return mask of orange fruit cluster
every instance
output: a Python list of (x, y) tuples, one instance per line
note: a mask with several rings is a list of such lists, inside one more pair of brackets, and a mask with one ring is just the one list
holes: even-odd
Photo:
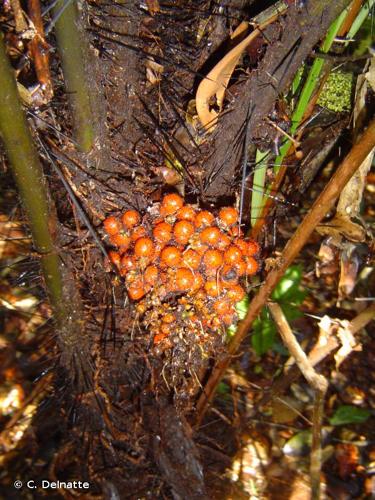
[(109, 216), (104, 221), (104, 229), (114, 250), (109, 251), (109, 258), (124, 278), (129, 298), (137, 303), (137, 310), (144, 324), (153, 335), (154, 345), (167, 340), (171, 342), (173, 336), (183, 337), (187, 332), (202, 337), (223, 331), (237, 320), (235, 305), (244, 298), (246, 283), (251, 275), (257, 272), (259, 247), (257, 243), (243, 238), (239, 225), (237, 209), (230, 207), (221, 208), (216, 216), (208, 210), (200, 210), (184, 202), (183, 197), (173, 193), (165, 196), (160, 204), (154, 205), (143, 218), (136, 210), (126, 210), (121, 217)]

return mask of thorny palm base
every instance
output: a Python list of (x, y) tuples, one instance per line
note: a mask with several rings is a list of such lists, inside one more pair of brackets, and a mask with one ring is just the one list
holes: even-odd
[[(60, 479), (73, 475), (92, 481), (91, 494), (121, 496), (125, 490), (131, 496), (160, 496), (172, 493), (177, 498), (205, 498), (207, 494), (198, 453), (187, 418), (193, 409), (199, 389), (193, 376), (187, 373), (186, 383), (174, 397), (163, 375), (164, 357), (149, 357), (147, 333), (139, 331), (136, 315), (128, 302), (119, 278), (105, 271), (101, 251), (92, 244), (91, 237), (50, 164), (53, 160), (71, 187), (80, 205), (94, 226), (99, 227), (105, 215), (131, 207), (143, 211), (165, 191), (165, 158), (176, 165), (180, 163), (183, 175), (172, 183), (180, 189), (182, 184), (188, 201), (212, 202), (218, 207), (233, 200), (239, 186), (245, 139), (265, 149), (272, 147), (276, 131), (266, 120), (280, 94), (288, 88), (295, 73), (332, 22), (349, 2), (342, 0), (328, 4), (314, 0), (307, 3), (290, 2), (286, 13), (264, 31), (261, 50), (252, 65), (251, 79), (246, 74), (231, 90), (232, 101), (214, 133), (203, 144), (193, 130), (185, 125), (185, 110), (199, 82), (219, 57), (230, 32), (242, 20), (262, 9), (256, 2), (235, 1), (226, 3), (225, 16), (214, 2), (204, 1), (160, 2), (160, 8), (153, 16), (132, 4), (108, 3), (92, 1), (84, 5), (81, 21), (82, 29), (90, 35), (91, 50), (85, 62), (95, 118), (96, 147), (88, 154), (79, 153), (66, 138), (70, 133), (70, 116), (65, 95), (56, 89), (57, 97), (40, 115), (49, 123), (57, 115), (61, 132), (40, 131), (34, 122), (34, 131), (50, 182), (50, 187), (59, 218), (58, 239), (65, 265), (74, 273), (84, 306), (81, 337), (91, 349), (81, 355), (79, 371), (85, 375), (79, 388), (65, 381), (76, 379), (69, 366), (61, 366), (55, 392), (40, 411), (35, 423), (42, 430), (48, 421), (62, 421), (58, 434), (50, 426), (46, 435), (57, 440), (49, 470), (50, 477)], [(62, 360), (67, 359), (71, 346), (60, 340)], [(202, 29), (201, 18), (207, 19), (206, 31), (198, 42), (196, 36)], [(59, 65), (56, 57), (51, 64), (58, 83)], [(146, 69), (153, 75), (156, 85), (145, 79)], [(63, 418), (53, 413), (63, 406)], [(207, 362), (196, 376), (203, 377)], [(35, 468), (27, 473), (35, 479)], [(46, 461), (40, 477), (46, 474)]]

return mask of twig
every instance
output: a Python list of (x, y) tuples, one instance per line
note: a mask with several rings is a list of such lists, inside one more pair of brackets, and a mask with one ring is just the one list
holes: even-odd
[(366, 326), (369, 322), (374, 320), (375, 318), (375, 304), (373, 304), (366, 309), (360, 313), (349, 323), (348, 328), (348, 329), (353, 335)]
[(49, 102), (53, 96), (53, 90), (49, 66), (49, 48), (44, 36), (44, 32), (40, 1), (38, 0), (28, 0), (28, 10), (30, 18), (35, 28), (35, 32), (34, 36), (30, 42), (30, 51), (34, 60), (35, 70), (38, 80), (42, 88), (47, 102)]
[(246, 317), (239, 324), (236, 333), (228, 347), (228, 354), (218, 362), (209, 378), (197, 404), (197, 410), (196, 423), (200, 423), (226, 369), (230, 364), (240, 345), (247, 334), (253, 322), (266, 302), (269, 296), (287, 269), (306, 243), (317, 225), (330, 210), (345, 185), (375, 145), (375, 118), (370, 124), (359, 140), (353, 147), (336, 171), (286, 246), (274, 269), (270, 272), (258, 293), (250, 303)]
[(327, 387), (327, 381), (324, 377), (316, 373), (309, 360), (297, 341), (283, 312), (279, 304), (271, 302), (269, 302), (268, 307), (272, 315), (284, 343), (295, 360), (299, 368), (309, 384), (315, 389), (324, 392)]
[(324, 411), (324, 400), (328, 387), (328, 382), (324, 376), (317, 374), (309, 360), (297, 341), (283, 312), (279, 304), (275, 303), (269, 302), (268, 307), (275, 322), (283, 342), (296, 362), (303, 375), (314, 390), (315, 396), (313, 415), (313, 433), (311, 456), (310, 471), (312, 495), (312, 500), (319, 500), (320, 496), (321, 449), (321, 430)]

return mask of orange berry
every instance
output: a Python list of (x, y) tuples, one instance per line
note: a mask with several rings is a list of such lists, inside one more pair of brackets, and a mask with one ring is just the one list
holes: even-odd
[(172, 234), (172, 226), (166, 222), (160, 222), (154, 227), (153, 232), (154, 237), (156, 241), (163, 243), (167, 243), (170, 241)]
[(176, 267), (180, 264), (181, 260), (181, 254), (180, 250), (176, 247), (172, 246), (166, 246), (161, 252), (160, 256), (162, 263), (170, 267)]
[(208, 245), (204, 244), (200, 241), (195, 241), (193, 247), (194, 250), (201, 256), (209, 249)]
[(195, 219), (195, 223), (196, 227), (200, 228), (209, 226), (213, 223), (215, 218), (211, 212), (204, 210), (203, 210), (197, 214)]
[(220, 233), (220, 236), (216, 245), (217, 248), (221, 250), (225, 250), (231, 243), (231, 240), (226, 234)]
[(217, 297), (222, 293), (223, 289), (223, 287), (221, 283), (217, 280), (208, 280), (205, 284), (204, 288), (205, 288), (207, 295), (211, 297)]
[(216, 269), (220, 267), (222, 265), (223, 261), (223, 257), (222, 253), (218, 250), (213, 250), (208, 249), (205, 253), (202, 260), (206, 268)]
[(231, 306), (229, 300), (225, 298), (222, 298), (215, 301), (213, 307), (215, 312), (220, 316), (222, 316), (231, 312)]
[(248, 250), (248, 243), (244, 240), (240, 238), (238, 238), (234, 240), (234, 244), (239, 248), (240, 248), (241, 252), (246, 255)]
[(164, 215), (169, 215), (173, 214), (183, 206), (184, 202), (182, 198), (178, 194), (172, 193), (171, 194), (167, 194), (162, 200), (160, 212)]
[(194, 281), (192, 286), (190, 290), (190, 293), (195, 293), (202, 288), (204, 281), (202, 275), (199, 273), (195, 272), (194, 275)]
[(113, 216), (109, 216), (104, 220), (103, 224), (105, 232), (109, 235), (115, 235), (121, 230), (121, 226), (120, 222), (117, 218)]
[(194, 221), (195, 219), (196, 213), (193, 207), (189, 205), (185, 205), (177, 211), (177, 219), (181, 220), (185, 220)]
[(124, 226), (129, 229), (133, 228), (135, 226), (140, 223), (141, 219), (140, 214), (135, 210), (128, 210), (123, 213), (121, 220)]
[(137, 257), (150, 257), (153, 255), (154, 249), (154, 245), (151, 239), (146, 237), (142, 237), (138, 239), (137, 240), (134, 247), (134, 252)]
[(204, 229), (203, 229), (199, 236), (201, 242), (208, 244), (212, 246), (216, 246), (220, 238), (220, 230), (216, 227), (208, 227)]
[(196, 270), (199, 268), (201, 259), (199, 254), (195, 251), (193, 249), (189, 249), (184, 252), (183, 257), (183, 263), (188, 267), (191, 269)]
[(247, 265), (245, 261), (242, 259), (234, 263), (234, 267), (238, 275), (238, 276), (242, 276), (246, 274)]
[(249, 241), (248, 243), (247, 241), (247, 252), (246, 252), (248, 256), (252, 256), (258, 254), (260, 249), (259, 245), (257, 242), (253, 241)]
[(236, 209), (232, 207), (225, 207), (220, 210), (219, 214), (219, 218), (222, 223), (227, 226), (231, 226), (237, 222), (238, 220), (238, 213)]
[(118, 233), (110, 236), (110, 240), (111, 244), (118, 247), (122, 247), (122, 251), (124, 252), (130, 245), (131, 240), (130, 239), (128, 235), (122, 231)]
[(236, 285), (231, 285), (229, 289), (228, 290), (227, 294), (231, 301), (235, 303), (239, 302), (243, 299), (245, 295), (245, 290), (238, 284), (234, 284)]
[(138, 300), (142, 298), (146, 293), (146, 291), (142, 284), (138, 281), (133, 282), (128, 288), (128, 294), (131, 300)]
[(176, 223), (174, 227), (173, 232), (175, 239), (177, 242), (184, 245), (188, 243), (189, 240), (194, 233), (194, 225), (190, 222), (186, 220), (181, 220)]
[(134, 257), (128, 254), (126, 254), (122, 256), (121, 261), (121, 267), (123, 268), (127, 271), (134, 270), (136, 267), (136, 263)]
[(187, 291), (188, 290), (193, 286), (194, 282), (194, 275), (190, 270), (185, 268), (182, 268), (177, 270), (176, 275), (176, 285), (179, 290)]
[(108, 254), (109, 259), (112, 264), (113, 264), (118, 268), (120, 268), (121, 260), (120, 254), (117, 252), (113, 251), (109, 251)]
[(149, 265), (145, 270), (144, 274), (144, 278), (145, 282), (151, 285), (155, 285), (155, 284), (157, 281), (159, 273), (158, 268), (154, 265)]
[(242, 259), (242, 253), (240, 249), (236, 246), (232, 245), (225, 251), (224, 255), (224, 259), (225, 263), (230, 264), (234, 264), (241, 261)]
[(168, 324), (173, 323), (176, 319), (175, 315), (172, 313), (166, 313), (162, 318), (163, 322)]
[(153, 341), (155, 345), (159, 343), (164, 340), (167, 336), (167, 335), (163, 333), (160, 333), (155, 335)]
[(246, 274), (248, 275), (252, 275), (256, 273), (258, 270), (258, 266), (259, 268), (258, 262), (252, 257), (248, 257), (247, 260)]
[(235, 226), (230, 228), (229, 231), (230, 235), (236, 238), (241, 238), (243, 236), (243, 232), (237, 225)]
[(142, 226), (138, 226), (133, 229), (131, 236), (131, 240), (133, 241), (137, 241), (139, 238), (144, 237), (147, 235), (145, 228)]

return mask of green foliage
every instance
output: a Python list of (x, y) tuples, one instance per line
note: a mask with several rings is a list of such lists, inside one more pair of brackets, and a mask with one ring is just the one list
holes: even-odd
[[(279, 303), (288, 321), (292, 321), (302, 315), (299, 307), (303, 302), (307, 294), (307, 292), (301, 288), (302, 270), (301, 266), (291, 266), (275, 288), (271, 296), (272, 300)], [(259, 316), (254, 322), (252, 340), (252, 346), (259, 357), (264, 354), (270, 349), (274, 347), (277, 336), (277, 331), (276, 326), (267, 308), (263, 308)]]
[(347, 424), (357, 424), (366, 422), (369, 417), (370, 417), (371, 413), (369, 410), (362, 408), (354, 406), (347, 405), (343, 405), (338, 407), (333, 416), (329, 420), (330, 424), (335, 426)]

